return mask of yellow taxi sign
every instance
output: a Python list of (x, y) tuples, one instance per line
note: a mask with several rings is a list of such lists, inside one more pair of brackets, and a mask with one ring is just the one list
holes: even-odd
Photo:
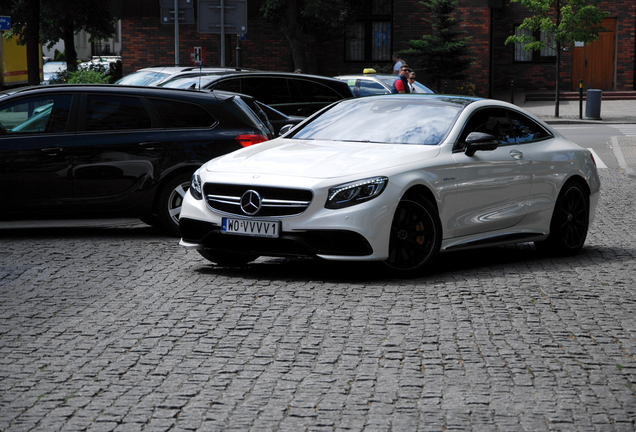
[(363, 71), (364, 74), (374, 74), (376, 73), (375, 69), (371, 68), (365, 68)]

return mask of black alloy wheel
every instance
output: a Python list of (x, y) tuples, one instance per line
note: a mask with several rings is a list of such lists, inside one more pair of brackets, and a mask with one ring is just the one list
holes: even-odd
[(561, 192), (556, 202), (550, 226), (550, 233), (547, 239), (542, 242), (535, 242), (535, 245), (541, 250), (546, 252), (564, 256), (574, 255), (581, 250), (585, 242), (589, 226), (589, 197), (581, 186), (577, 182), (573, 182), (566, 185)]
[(437, 214), (436, 208), (424, 197), (418, 196), (410, 198), (403, 198), (397, 206), (391, 227), (389, 243), (389, 258), (384, 261), (387, 266), (396, 271), (403, 273), (419, 271), (430, 266), (437, 256), (441, 245), (442, 235), (441, 223)]
[(156, 211), (159, 219), (165, 230), (172, 235), (180, 236), (179, 223), (179, 218), (181, 211), (181, 207), (186, 194), (190, 186), (191, 175), (179, 175), (166, 183), (162, 190), (156, 203)]

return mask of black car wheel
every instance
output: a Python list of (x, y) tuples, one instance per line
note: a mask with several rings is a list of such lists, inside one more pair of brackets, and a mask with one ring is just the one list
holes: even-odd
[(436, 208), (425, 197), (418, 196), (403, 198), (397, 206), (391, 227), (389, 246), (389, 257), (384, 263), (394, 270), (402, 272), (412, 272), (422, 270), (433, 262), (438, 254), (441, 245), (442, 235), (441, 223), (437, 214)]
[(589, 198), (584, 189), (577, 182), (573, 182), (566, 185), (560, 193), (556, 202), (550, 226), (550, 233), (547, 239), (541, 242), (535, 242), (536, 247), (545, 252), (551, 253), (564, 256), (573, 255), (579, 252), (582, 248), (586, 239), (589, 226)]
[(163, 188), (156, 203), (156, 209), (157, 215), (162, 225), (170, 234), (180, 236), (179, 223), (179, 218), (181, 211), (181, 207), (186, 194), (190, 186), (191, 175), (179, 175), (166, 183)]
[(199, 254), (203, 257), (211, 262), (220, 266), (233, 267), (238, 267), (243, 266), (257, 259), (259, 255), (244, 254), (240, 254), (225, 252), (219, 252), (207, 250), (198, 250)]

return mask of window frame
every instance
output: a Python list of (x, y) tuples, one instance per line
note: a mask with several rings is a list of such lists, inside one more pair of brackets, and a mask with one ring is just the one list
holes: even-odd
[[(74, 114), (74, 109), (75, 94), (70, 92), (43, 93), (21, 97), (10, 100), (4, 101), (0, 108), (3, 111), (9, 108), (27, 104), (29, 107), (26, 112), (27, 118), (14, 125), (3, 134), (0, 137), (14, 137), (30, 135), (47, 135), (52, 134), (57, 135), (69, 133), (73, 133), (75, 129)], [(43, 130), (27, 130), (14, 132), (14, 128), (22, 125), (40, 115), (40, 113), (32, 113), (37, 109), (49, 105), (49, 103), (42, 103), (53, 99), (51, 110), (46, 118), (46, 124)], [(54, 101), (57, 99), (67, 98), (68, 112), (65, 113), (66, 117), (63, 130), (50, 130), (51, 122), (59, 119), (60, 111), (59, 102)], [(31, 111), (31, 116), (28, 115)]]
[[(538, 122), (525, 114), (519, 111), (504, 107), (493, 106), (489, 106), (478, 109), (472, 113), (470, 115), (463, 126), (461, 131), (454, 146), (454, 152), (464, 151), (464, 142), (466, 138), (474, 130), (466, 132), (466, 128), (477, 115), (483, 115), (485, 111), (501, 110), (505, 113), (512, 131), (514, 142), (503, 142), (499, 141), (499, 147), (505, 147), (517, 145), (526, 145), (535, 143), (554, 138), (552, 132), (544, 127)], [(513, 122), (512, 113), (528, 122), (530, 122), (536, 127), (541, 129), (547, 135), (539, 138), (522, 141), (518, 141), (518, 134)]]
[[(526, 51), (524, 48), (525, 44), (515, 43), (513, 47), (513, 63), (519, 64), (538, 63), (552, 63), (556, 62), (556, 48), (551, 47), (549, 46), (541, 50)], [(544, 30), (537, 30), (533, 31), (526, 29), (521, 29), (518, 27), (522, 24), (516, 24), (513, 28), (513, 33), (517, 36), (521, 36), (520, 31), (532, 36), (537, 40), (544, 40), (549, 38), (549, 34)], [(518, 59), (518, 53), (524, 54), (523, 57), (529, 57), (529, 60)], [(554, 55), (544, 55), (548, 52), (552, 52)]]
[[(389, 0), (377, 0), (373, 1), (361, 1), (360, 6), (362, 13), (345, 30), (343, 45), (343, 58), (345, 63), (390, 62), (393, 52), (393, 3)], [(374, 58), (374, 41), (376, 34), (381, 36), (382, 32), (374, 33), (378, 24), (386, 26), (386, 45), (383, 49), (382, 56)], [(362, 58), (350, 58), (351, 42), (351, 33), (362, 34)], [(362, 26), (362, 31), (352, 32), (349, 29), (354, 26)], [(378, 6), (381, 9), (387, 9), (374, 13), (374, 6)], [(377, 2), (384, 2), (385, 4), (381, 5)]]

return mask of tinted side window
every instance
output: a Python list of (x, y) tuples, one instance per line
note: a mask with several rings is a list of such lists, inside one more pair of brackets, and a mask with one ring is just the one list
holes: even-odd
[(380, 84), (376, 82), (371, 80), (361, 79), (360, 82), (360, 96), (364, 96), (378, 94), (389, 94), (392, 92), (384, 87)]
[(110, 95), (101, 95), (87, 94), (86, 117), (86, 131), (111, 130), (142, 129), (151, 129), (151, 118), (139, 98), (137, 97)]
[(215, 118), (202, 107), (196, 104), (180, 102), (171, 100), (148, 98), (157, 113), (164, 127), (168, 129), (173, 128), (206, 128), (210, 127), (216, 123)]
[[(328, 103), (335, 102), (342, 99), (340, 95), (332, 89), (322, 84), (316, 82), (300, 79), (295, 79), (294, 81), (305, 97), (307, 101), (314, 102), (326, 102)], [(362, 95), (362, 88), (361, 93)]]
[(539, 140), (553, 136), (549, 133), (541, 126), (529, 118), (514, 112), (509, 113), (516, 138), (518, 143), (524, 143), (532, 141)]
[(214, 89), (238, 93), (246, 93), (245, 91), (241, 91), (241, 78), (230, 78), (221, 80), (217, 84), (213, 86)]
[(515, 143), (514, 132), (508, 117), (506, 110), (497, 108), (492, 109), (484, 109), (477, 112), (469, 119), (460, 138), (460, 144), (464, 142), (467, 136), (472, 132), (480, 132), (494, 135), (500, 144), (504, 144)]
[(286, 78), (270, 77), (245, 77), (243, 80), (243, 86), (242, 93), (252, 96), (257, 100), (266, 104), (275, 104), (290, 103), (290, 96)]
[(61, 133), (66, 131), (71, 103), (72, 99), (72, 95), (53, 95), (49, 96), (42, 96), (11, 102), (0, 107), (0, 123), (7, 134), (28, 133)]

